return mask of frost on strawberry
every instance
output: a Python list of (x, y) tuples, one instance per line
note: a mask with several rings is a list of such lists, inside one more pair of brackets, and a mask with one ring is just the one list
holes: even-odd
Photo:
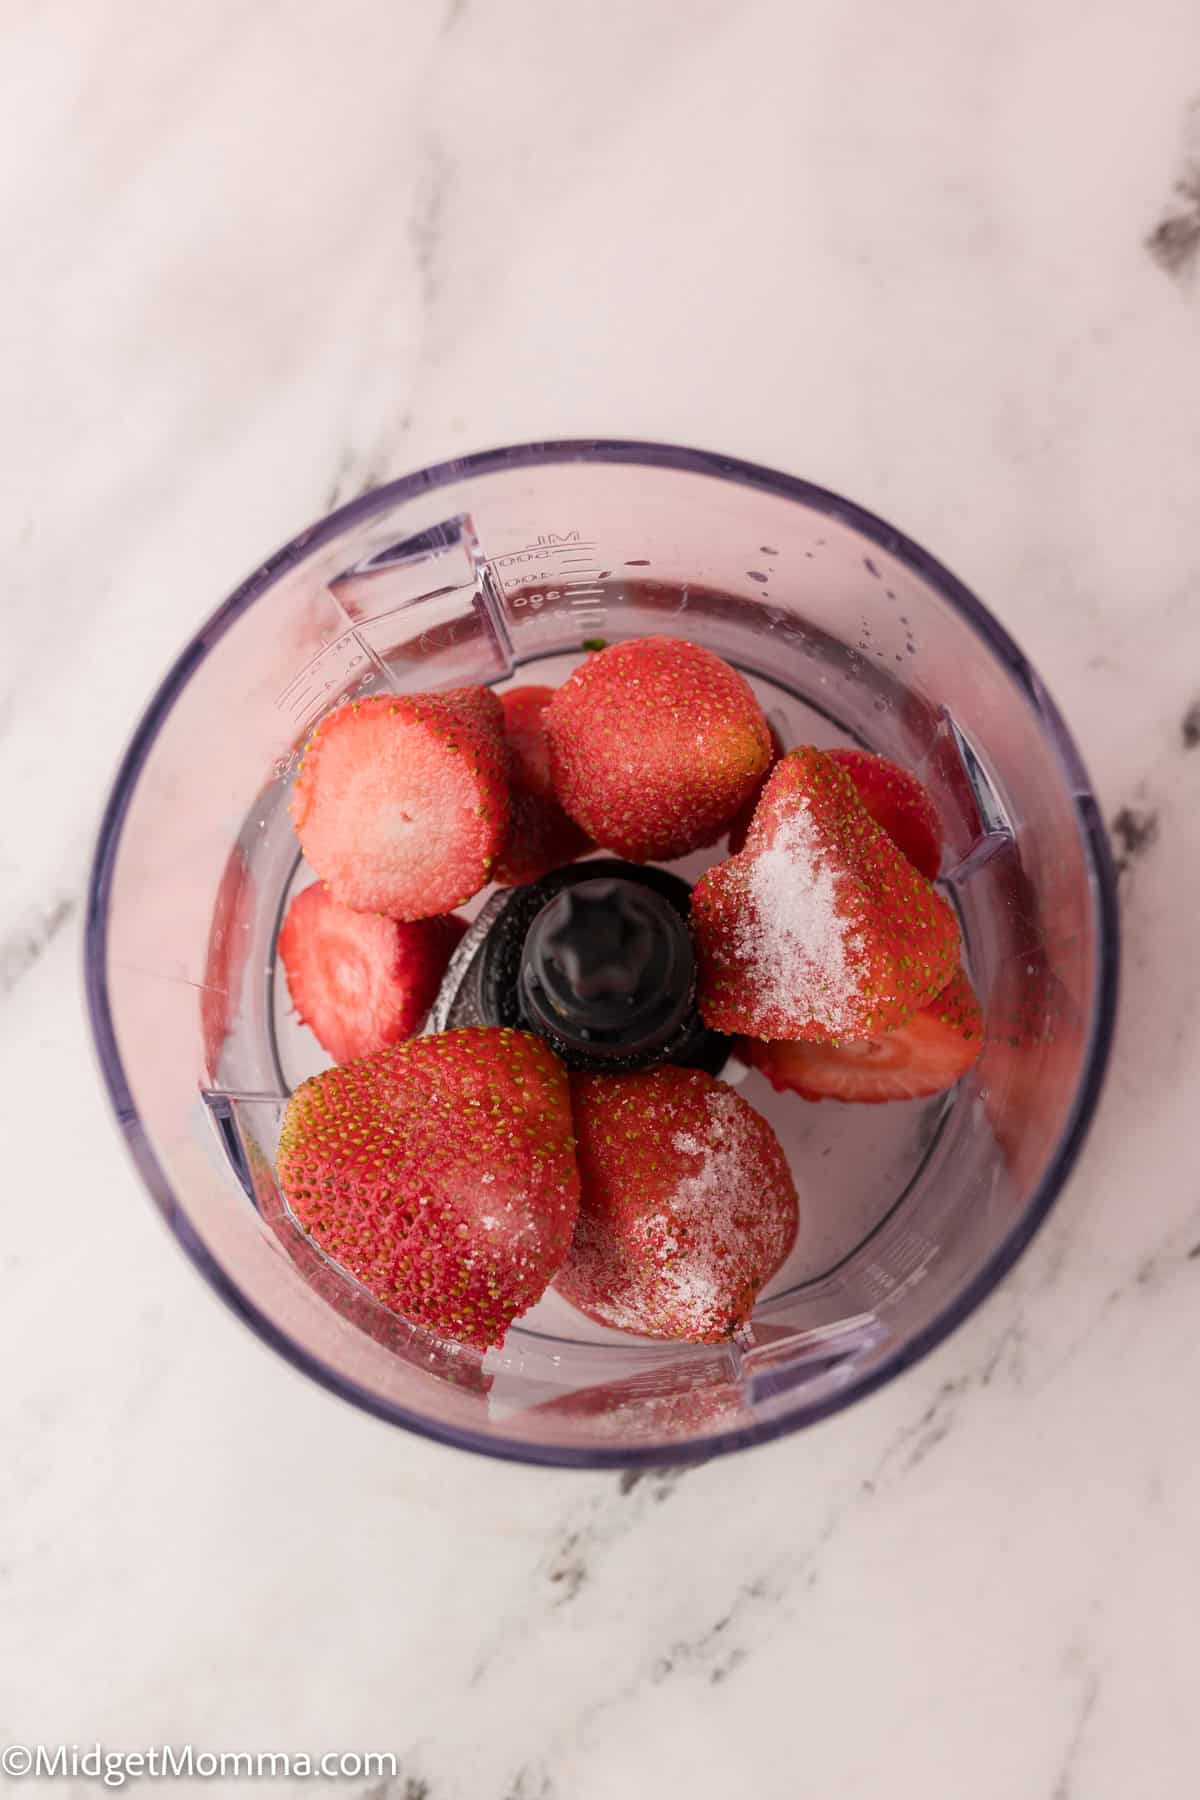
[(438, 1336), (483, 1350), (500, 1343), (510, 1322), (537, 1302), (565, 1258), (578, 1211), (578, 1181), (566, 1072), (550, 1050), (530, 1034), (481, 1026), (420, 1038), (314, 1077), (297, 1089), (287, 1107), (277, 1161), (279, 1186), (296, 1221), (323, 1251), (391, 1309)]
[(785, 1156), (769, 1124), (728, 1085), (699, 1070), (666, 1066), (630, 1075), (578, 1075), (571, 1078), (581, 1184), (580, 1213), (573, 1244), (555, 1284), (561, 1294), (599, 1323), (644, 1336), (714, 1343), (730, 1335), (749, 1315), (758, 1293), (790, 1253), (797, 1231), (797, 1196)]
[(682, 640), (660, 637), (626, 641), (589, 656), (556, 694), (545, 715), (556, 795), (565, 809), (596, 843), (634, 861), (669, 860), (715, 843), (743, 803), (753, 795), (771, 759), (771, 738), (760, 706), (745, 678), (710, 651)]
[(698, 958), (700, 1011), (710, 1028), (766, 1039), (825, 1041), (861, 1039), (896, 1029), (936, 996), (956, 972), (960, 937), (953, 913), (865, 810), (850, 776), (825, 753), (807, 746), (782, 758), (763, 790), (743, 852), (705, 872), (692, 894), (692, 928)]
[(292, 819), (306, 858), (335, 899), (355, 909), (411, 920), (447, 913), (464, 903), (488, 882), (509, 828), (510, 805), (501, 710), (495, 696), (485, 689), (459, 689), (446, 694), (377, 695), (339, 707), (319, 723), (306, 748), (291, 800)]

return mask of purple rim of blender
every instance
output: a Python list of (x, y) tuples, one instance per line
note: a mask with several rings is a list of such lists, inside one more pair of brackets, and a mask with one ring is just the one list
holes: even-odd
[[(661, 444), (622, 440), (564, 440), (482, 451), (407, 475), (350, 502), (298, 535), (261, 566), (218, 608), (182, 651), (147, 707), (118, 769), (101, 823), (88, 887), (84, 939), (84, 978), (92, 1032), (116, 1119), (141, 1178), (180, 1244), (211, 1286), (257, 1335), (302, 1372), (369, 1413), (429, 1439), (504, 1460), (577, 1469), (640, 1469), (698, 1462), (777, 1438), (835, 1413), (883, 1385), (931, 1351), (964, 1322), (1014, 1264), (1042, 1225), (1076, 1161), (1100, 1097), (1114, 1030), (1120, 958), (1116, 878), (1110, 846), (1083, 761), (1054, 703), (1017, 645), (975, 596), (920, 546), (856, 504), (799, 478), (722, 455)], [(1090, 1039), (1073, 1107), (1053, 1157), (1023, 1215), (986, 1264), (941, 1315), (848, 1388), (813, 1402), (802, 1399), (779, 1417), (707, 1438), (628, 1449), (539, 1444), (490, 1436), (428, 1420), (386, 1400), (340, 1375), (267, 1318), (198, 1237), (159, 1164), (138, 1115), (115, 1036), (106, 980), (108, 917), (116, 854), (133, 790), (167, 713), (192, 674), (223, 635), (279, 576), (318, 546), (351, 525), (422, 492), (500, 470), (577, 462), (630, 464), (717, 477), (791, 499), (846, 524), (917, 572), (958, 613), (1009, 672), (1043, 724), (1073, 796), (1096, 908), (1098, 953)]]

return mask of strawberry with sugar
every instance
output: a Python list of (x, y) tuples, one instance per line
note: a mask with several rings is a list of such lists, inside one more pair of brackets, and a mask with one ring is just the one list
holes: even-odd
[(798, 1200), (786, 1159), (770, 1125), (727, 1085), (699, 1070), (665, 1066), (635, 1074), (571, 1076), (581, 1187), (579, 1220), (569, 1255), (555, 1282), (559, 1293), (601, 1324), (653, 1337), (712, 1343), (728, 1337), (750, 1314), (756, 1295), (789, 1255), (797, 1230)]
[(419, 1029), (433, 1001), (451, 955), (467, 926), (454, 914), (407, 922), (355, 911), (334, 900), (320, 884), (312, 884), (293, 898), (277, 941), (291, 999), (299, 1017), (335, 1061), (344, 1063), (410, 1037)]
[(738, 1041), (739, 1054), (766, 1077), (777, 1091), (792, 1091), (810, 1102), (830, 1099), (846, 1103), (878, 1104), (932, 1096), (949, 1090), (973, 1068), (983, 1048), (983, 1022), (978, 1002), (965, 974), (960, 970), (938, 997), (897, 1030), (858, 1041), (835, 1043)]
[(291, 800), (292, 819), (307, 860), (335, 899), (358, 910), (384, 913), (395, 919), (412, 920), (448, 913), (486, 885), (508, 830), (510, 808), (500, 703), (489, 690), (476, 687), (443, 694), (379, 695), (343, 704), (319, 723), (307, 746)]
[(468, 1028), (413, 1040), (311, 1078), (294, 1092), (285, 1114), (277, 1162), (280, 1189), (303, 1231), (386, 1306), (439, 1336), (483, 1349), (500, 1343), (510, 1322), (538, 1301), (567, 1252), (578, 1212), (578, 1180), (566, 1072), (551, 1051), (531, 1034), (495, 1028)]
[(957, 968), (960, 935), (952, 912), (867, 813), (847, 772), (820, 750), (804, 746), (779, 762), (760, 799), (744, 852), (708, 870), (692, 892), (692, 928), (699, 964), (700, 1011), (711, 1028), (768, 1039), (827, 1041), (868, 1038), (900, 1027), (944, 988)]

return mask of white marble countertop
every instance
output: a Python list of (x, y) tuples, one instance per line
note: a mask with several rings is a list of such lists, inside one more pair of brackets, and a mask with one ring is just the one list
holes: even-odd
[[(616, 1794), (913, 1800), (1182, 1800), (1196, 1794), (1200, 1333), (1200, 958), (1200, 13), (1192, 0), (1128, 4), (653, 0), (559, 7), (549, 1), (211, 0), (203, 7), (15, 2), (0, 77), (7, 262), (0, 292), (3, 584), (0, 590), (0, 1143), (2, 1147), (0, 1742), (395, 1751), (401, 1773), (375, 1800), (609, 1800)], [(803, 1435), (675, 1477), (571, 1476), (462, 1458), (361, 1417), (303, 1381), (227, 1316), (167, 1239), (123, 1154), (96, 1080), (80, 1004), (78, 914), (100, 799), (141, 702), (184, 638), (260, 556), (364, 483), (470, 448), (546, 436), (612, 434), (698, 443), (780, 466), (846, 492), (923, 540), (987, 600), (1041, 669), (1081, 742), (1122, 847), (1127, 974), (1115, 1064), (1097, 1127), (1049, 1226), (1002, 1289), (939, 1351), (870, 1401)]]

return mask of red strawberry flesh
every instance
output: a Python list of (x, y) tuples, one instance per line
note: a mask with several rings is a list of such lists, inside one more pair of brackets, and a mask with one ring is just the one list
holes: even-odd
[(440, 1337), (483, 1349), (500, 1343), (510, 1322), (538, 1301), (567, 1252), (578, 1211), (578, 1182), (566, 1072), (551, 1051), (531, 1034), (491, 1028), (468, 1028), (413, 1040), (311, 1078), (293, 1094), (285, 1116), (277, 1162), (279, 1185), (297, 1222), (314, 1241), (386, 1306)]
[(313, 884), (297, 895), (289, 907), (277, 944), (295, 1011), (334, 1060), (340, 1063), (367, 1055), (410, 1036), (419, 1029), (435, 997), (450, 956), (466, 928), (465, 921), (451, 915), (407, 922), (355, 911), (334, 900), (320, 884)]
[(418, 919), (446, 913), (463, 903), (487, 883), (509, 827), (509, 797), (503, 743), (487, 719), (490, 711), (475, 689), (466, 701), (459, 695), (376, 696), (340, 707), (321, 722), (309, 741), (292, 797), (292, 818), (307, 860), (335, 899), (358, 910), (381, 912), (398, 919)]
[(720, 1342), (748, 1317), (758, 1293), (787, 1257), (797, 1234), (797, 1197), (785, 1156), (771, 1128), (732, 1088), (701, 1071), (668, 1066), (630, 1075), (572, 1076), (571, 1087), (581, 1184), (580, 1213), (573, 1244), (555, 1285), (567, 1299), (602, 1324), (647, 1336), (699, 1342)]

